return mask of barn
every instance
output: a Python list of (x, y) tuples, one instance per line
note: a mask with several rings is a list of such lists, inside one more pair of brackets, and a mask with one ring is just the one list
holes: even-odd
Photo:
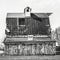
[(8, 55), (14, 55), (12, 56), (17, 55), (51, 55), (55, 54), (56, 41), (51, 39), (51, 28), (50, 24), (49, 17), (51, 14), (52, 13), (32, 13), (31, 9), (32, 10), (30, 7), (26, 7), (24, 10), (24, 13), (7, 13), (6, 22), (6, 27), (5, 34), (6, 32), (6, 37), (4, 41), (5, 47), (5, 54)]

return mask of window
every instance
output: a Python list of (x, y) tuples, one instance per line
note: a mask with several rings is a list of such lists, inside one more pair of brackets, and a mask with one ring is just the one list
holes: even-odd
[(19, 18), (19, 25), (24, 25), (25, 23), (25, 19), (23, 18)]

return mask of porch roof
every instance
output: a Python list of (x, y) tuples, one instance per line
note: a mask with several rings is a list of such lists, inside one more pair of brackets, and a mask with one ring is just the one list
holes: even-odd
[(34, 37), (33, 40), (28, 40), (28, 38), (26, 37), (23, 38), (19, 37), (21, 38), (17, 38), (11, 37), (13, 38), (6, 38), (4, 41), (4, 43), (15, 43), (26, 42), (30, 42), (28, 43), (33, 42), (31, 43), (36, 42), (55, 42), (55, 40), (51, 40), (51, 38), (43, 37), (45, 38), (39, 37)]

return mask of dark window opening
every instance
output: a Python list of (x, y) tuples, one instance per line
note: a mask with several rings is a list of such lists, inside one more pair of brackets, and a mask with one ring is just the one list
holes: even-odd
[(24, 25), (25, 23), (25, 19), (23, 18), (19, 18), (19, 25)]
[(27, 9), (27, 12), (29, 12), (29, 9)]

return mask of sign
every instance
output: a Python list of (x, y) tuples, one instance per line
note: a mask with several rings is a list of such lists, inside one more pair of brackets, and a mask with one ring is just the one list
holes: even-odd
[(28, 35), (28, 40), (33, 40), (33, 35)]

